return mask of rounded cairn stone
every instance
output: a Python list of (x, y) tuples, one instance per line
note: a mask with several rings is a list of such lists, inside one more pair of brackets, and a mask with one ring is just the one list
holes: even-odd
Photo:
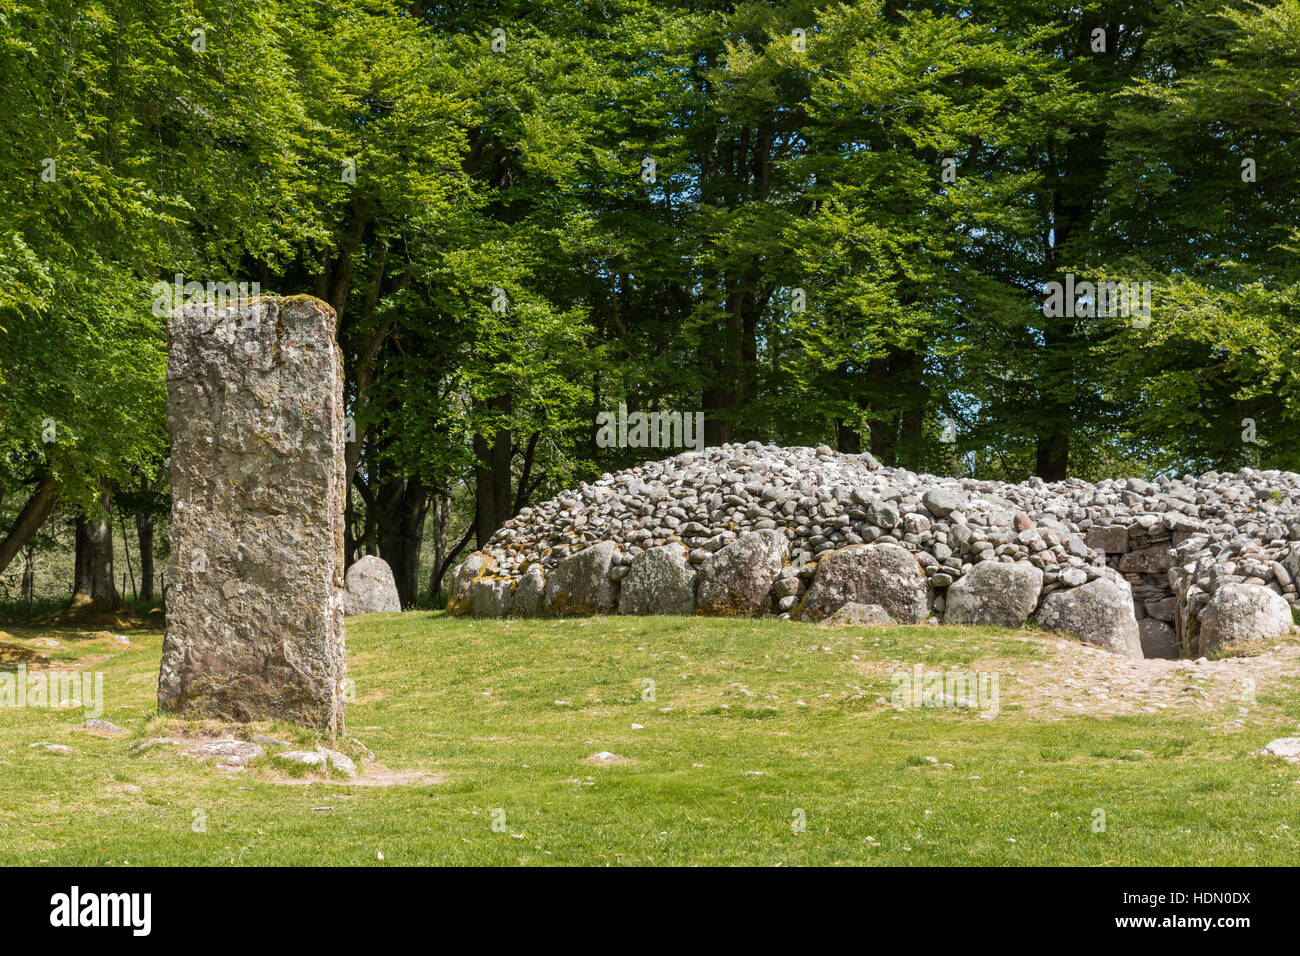
[(1201, 617), (1200, 646), (1202, 654), (1218, 648), (1230, 649), (1236, 646), (1283, 638), (1289, 634), (1292, 621), (1291, 607), (1282, 596), (1264, 586), (1242, 583), (1225, 583), (1215, 590)]
[(897, 623), (911, 624), (925, 619), (928, 614), (928, 587), (927, 580), (916, 558), (902, 546), (887, 543), (879, 545), (856, 545), (828, 552), (820, 558), (813, 582), (799, 611), (802, 619), (817, 621), (829, 616), (847, 603), (880, 605)]
[(939, 518), (943, 518), (963, 507), (965, 503), (961, 496), (944, 488), (932, 488), (923, 494), (922, 503), (929, 512)]
[(738, 617), (758, 615), (764, 609), (769, 593), (788, 557), (788, 545), (784, 536), (775, 530), (760, 530), (744, 534), (717, 552), (701, 566), (696, 606), (696, 614), (711, 616)]
[(1013, 628), (1022, 626), (1037, 607), (1043, 584), (1043, 575), (1040, 569), (1027, 562), (980, 562), (950, 587), (947, 593), (945, 625), (990, 625)]
[(1037, 623), (1046, 630), (1072, 635), (1084, 641), (1132, 658), (1142, 658), (1142, 653), (1131, 588), (1128, 583), (1100, 577), (1080, 587), (1055, 591), (1044, 598), (1037, 616)]
[(692, 615), (695, 609), (697, 572), (686, 559), (684, 549), (676, 545), (667, 545), (647, 550), (635, 556), (622, 580), (619, 601), (619, 613), (633, 615), (675, 614), (680, 615)]
[(617, 606), (617, 584), (609, 579), (614, 550), (614, 542), (602, 541), (562, 560), (547, 578), (540, 608), (543, 616), (558, 617), (586, 616), (613, 613)]
[(545, 574), (540, 563), (532, 563), (521, 576), (516, 586), (512, 611), (514, 615), (522, 617), (535, 617), (545, 589)]

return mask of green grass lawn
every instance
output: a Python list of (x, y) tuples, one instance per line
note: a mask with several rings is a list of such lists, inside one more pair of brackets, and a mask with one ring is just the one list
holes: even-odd
[[(9, 627), (0, 638), (0, 670), (14, 671), (19, 656), (46, 655), (47, 667), (103, 671), (106, 718), (135, 732), (131, 738), (101, 739), (72, 730), (85, 717), (80, 709), (0, 708), (0, 863), (81, 865), (206, 864), (901, 864), (905, 865), (1004, 864), (1294, 864), (1300, 857), (1300, 766), (1252, 754), (1272, 738), (1296, 734), (1300, 705), (1294, 682), (1260, 695), (1241, 731), (1223, 732), (1224, 713), (1049, 719), (1019, 710), (1013, 681), (1002, 681), (1000, 714), (990, 720), (974, 708), (892, 707), (890, 675), (901, 662), (993, 672), (1042, 658), (1053, 638), (986, 629), (891, 628), (826, 630), (792, 622), (617, 618), (558, 621), (474, 621), (420, 612), (348, 620), (349, 672), (356, 685), (347, 725), (386, 770), (431, 775), (391, 786), (291, 778), (265, 757), (242, 773), (225, 772), (160, 747), (133, 752), (142, 739), (186, 729), (154, 714), (160, 632), (126, 630), (135, 647), (123, 648), (103, 633)], [(585, 759), (602, 750), (623, 756), (622, 763), (594, 763)], [(67, 745), (63, 753), (27, 746), (38, 741)]]

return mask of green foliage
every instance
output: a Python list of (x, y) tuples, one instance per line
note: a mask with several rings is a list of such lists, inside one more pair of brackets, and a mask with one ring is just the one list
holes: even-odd
[[(265, 293), (319, 295), (336, 308), (357, 440), (349, 455), (357, 529), (383, 486), (407, 482), (413, 514), (430, 495), (456, 501), (459, 526), (484, 470), (504, 474), (513, 504), (641, 457), (640, 449), (597, 449), (593, 416), (602, 409), (705, 411), (707, 439), (826, 443), (920, 469), (1012, 478), (1300, 465), (1300, 393), (1293, 361), (1300, 239), (1295, 203), (1300, 7), (1296, 1), (1073, 5), (1047, 0), (1007, 4), (708, 2), (669, 12), (646, 0), (544, 9), (523, 3), (418, 7), (386, 1), (57, 2), (0, 7), (0, 86), (7, 103), (0, 126), (0, 494), (52, 471), (65, 498), (87, 507), (104, 478), (129, 487), (156, 476), (166, 455), (164, 407), (165, 318), (150, 312), (149, 287), (176, 278), (260, 283)], [(1154, 283), (1151, 324), (1043, 315), (1044, 284), (1070, 272)], [(1250, 419), (1259, 442), (1241, 440)]]

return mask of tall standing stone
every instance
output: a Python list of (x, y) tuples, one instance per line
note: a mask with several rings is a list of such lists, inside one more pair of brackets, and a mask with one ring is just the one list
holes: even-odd
[(158, 694), (161, 711), (243, 721), (277, 717), (341, 733), (344, 719), (343, 520), (345, 486), (342, 364), (333, 309), (315, 298), (258, 298), (228, 306), (189, 305), (172, 312), (169, 323), (168, 422), (171, 435), (172, 523), (167, 619)]

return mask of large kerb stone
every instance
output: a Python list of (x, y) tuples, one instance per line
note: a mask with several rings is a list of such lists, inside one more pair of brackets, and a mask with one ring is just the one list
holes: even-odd
[(345, 486), (342, 360), (335, 338), (336, 316), (327, 304), (308, 296), (283, 299), (261, 298), (226, 307), (191, 305), (174, 311), (169, 320), (168, 421), (171, 437), (172, 520), (167, 619), (158, 690), (159, 709), (180, 714), (246, 721), (278, 717), (341, 733), (344, 719), (343, 516)]

